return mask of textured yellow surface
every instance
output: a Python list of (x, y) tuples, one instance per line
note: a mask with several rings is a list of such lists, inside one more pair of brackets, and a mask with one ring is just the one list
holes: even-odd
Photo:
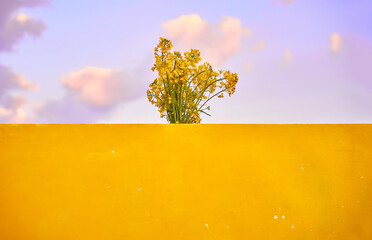
[(372, 125), (159, 125), (0, 125), (0, 240), (83, 240), (152, 239), (172, 240), (195, 239), (302, 239), (372, 239)]

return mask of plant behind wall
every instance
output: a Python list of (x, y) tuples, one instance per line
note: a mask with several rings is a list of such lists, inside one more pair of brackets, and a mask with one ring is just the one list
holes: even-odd
[(237, 74), (222, 70), (214, 71), (211, 65), (207, 62), (199, 64), (201, 59), (199, 50), (193, 49), (183, 54), (177, 51), (170, 51), (173, 46), (171, 41), (161, 37), (159, 43), (155, 49), (155, 63), (151, 70), (158, 72), (158, 76), (149, 86), (147, 93), (148, 100), (157, 107), (161, 118), (166, 118), (169, 123), (200, 123), (201, 119), (200, 114), (211, 115), (205, 111), (210, 110), (209, 102), (213, 97), (223, 98), (226, 93), (230, 96), (234, 93), (238, 78)]

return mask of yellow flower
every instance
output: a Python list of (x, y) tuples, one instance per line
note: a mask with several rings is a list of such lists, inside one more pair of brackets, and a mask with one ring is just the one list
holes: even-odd
[[(173, 46), (171, 41), (164, 38), (160, 38), (159, 43), (154, 49), (155, 63), (151, 69), (158, 72), (158, 76), (149, 86), (147, 93), (148, 100), (158, 108), (162, 118), (166, 117), (169, 122), (176, 123), (201, 123), (200, 113), (201, 105), (204, 105), (200, 98), (207, 99), (206, 93), (212, 94), (218, 89), (218, 91), (226, 91), (230, 96), (234, 93), (238, 78), (237, 74), (222, 70), (214, 71), (211, 65), (207, 62), (200, 64), (201, 59), (199, 50), (193, 49), (183, 54), (177, 51), (171, 51)], [(172, 113), (167, 111), (167, 105), (171, 109)], [(222, 92), (217, 98), (223, 98)]]

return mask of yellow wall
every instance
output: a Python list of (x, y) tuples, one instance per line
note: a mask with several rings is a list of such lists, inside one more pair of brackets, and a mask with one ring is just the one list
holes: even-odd
[(151, 239), (172, 240), (195, 239), (283, 239), (287, 240), (326, 239), (372, 239), (372, 125), (158, 125), (0, 125), (0, 240), (96, 240)]

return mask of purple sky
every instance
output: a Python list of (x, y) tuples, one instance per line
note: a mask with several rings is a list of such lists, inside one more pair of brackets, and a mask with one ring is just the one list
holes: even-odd
[(231, 98), (216, 99), (211, 105), (211, 117), (203, 116), (202, 123), (372, 123), (372, 2), (368, 0), (347, 1), (343, 0), (324, 1), (320, 0), (206, 1), (192, 1), (110, 0), (0, 0), (0, 123), (166, 123), (166, 119), (161, 119), (157, 109), (146, 99), (146, 89), (156, 76), (150, 69), (154, 62), (153, 50), (161, 36), (172, 40), (176, 50), (184, 51), (193, 48), (201, 50), (202, 61), (208, 61), (217, 69), (225, 69), (238, 73), (239, 80), (235, 94)]

